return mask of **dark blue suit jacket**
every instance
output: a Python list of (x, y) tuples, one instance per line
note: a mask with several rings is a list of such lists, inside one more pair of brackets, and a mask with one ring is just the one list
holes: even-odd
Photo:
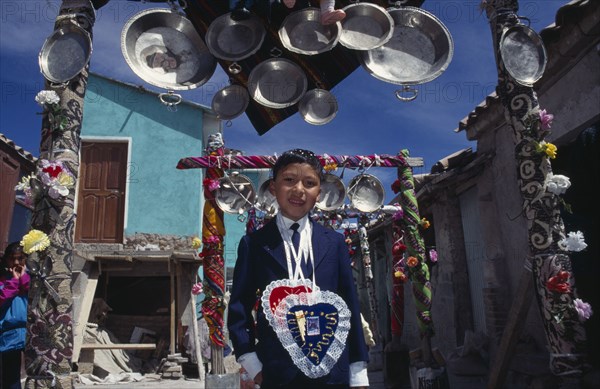
[[(266, 320), (261, 306), (258, 311), (256, 329), (251, 313), (257, 298), (257, 289), (261, 294), (269, 283), (275, 280), (288, 278), (287, 266), (283, 241), (274, 219), (261, 229), (241, 239), (238, 249), (238, 257), (235, 267), (228, 314), (228, 329), (236, 357), (255, 351), (263, 365), (263, 383), (264, 387), (284, 386), (298, 374), (303, 374), (293, 363), (288, 353), (280, 343), (275, 333)], [(352, 274), (351, 263), (343, 235), (311, 221), (313, 230), (312, 241), (315, 263), (316, 283), (320, 289), (334, 292), (343, 298), (351, 312), (351, 329), (348, 335), (345, 349), (329, 375), (322, 379), (329, 384), (349, 384), (349, 363), (368, 360), (368, 352), (365, 344), (360, 317), (360, 309)], [(310, 272), (304, 276), (312, 280), (312, 266)]]

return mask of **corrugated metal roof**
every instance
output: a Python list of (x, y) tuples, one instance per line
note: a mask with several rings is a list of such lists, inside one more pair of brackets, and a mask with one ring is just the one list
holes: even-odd
[[(555, 17), (555, 22), (539, 32), (548, 53), (550, 53), (553, 47), (560, 43), (569, 28), (573, 26), (579, 25), (583, 18), (591, 14), (599, 15), (600, 7), (600, 1), (596, 0), (574, 0), (559, 8)], [(458, 127), (454, 132), (459, 132), (466, 129), (471, 126), (475, 125), (481, 116), (492, 107), (500, 103), (499, 98), (495, 92), (489, 95), (479, 104), (464, 118), (459, 123)], [(547, 66), (545, 70), (545, 77), (543, 77), (536, 83), (534, 88), (537, 90), (541, 89), (550, 79), (546, 76), (556, 71), (562, 63), (549, 58)], [(586, 31), (587, 26), (583, 26), (582, 36), (589, 37), (589, 41), (598, 40), (598, 35), (592, 31)], [(592, 29), (598, 26), (591, 26)]]

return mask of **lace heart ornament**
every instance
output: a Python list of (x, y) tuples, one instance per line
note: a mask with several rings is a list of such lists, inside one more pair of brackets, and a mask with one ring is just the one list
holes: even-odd
[(289, 295), (296, 295), (303, 292), (305, 293), (315, 291), (319, 289), (317, 286), (313, 285), (312, 281), (308, 279), (300, 280), (281, 279), (273, 281), (266, 287), (261, 297), (261, 303), (265, 317), (271, 326), (274, 327), (274, 313), (281, 301)]
[(273, 315), (274, 320), (272, 325), (280, 342), (288, 352), (294, 364), (309, 378), (317, 378), (327, 375), (336, 363), (344, 350), (350, 326), (351, 313), (343, 299), (335, 293), (328, 291), (314, 291), (309, 293), (290, 294), (279, 303)]

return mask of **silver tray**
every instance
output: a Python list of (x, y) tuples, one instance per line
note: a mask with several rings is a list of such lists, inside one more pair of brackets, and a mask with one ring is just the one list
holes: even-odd
[(359, 53), (359, 60), (363, 68), (369, 73), (376, 78), (389, 83), (401, 85), (415, 85), (431, 81), (441, 75), (447, 68), (452, 59), (454, 50), (452, 37), (444, 24), (432, 14), (419, 8), (406, 7), (387, 9), (394, 21), (394, 30), (391, 39), (380, 47)]
[(380, 181), (374, 176), (367, 174), (361, 174), (354, 177), (350, 182), (348, 186), (348, 194), (352, 207), (362, 212), (373, 212), (380, 208), (383, 205), (385, 197), (385, 191)]
[(272, 180), (273, 179), (269, 179), (264, 181), (259, 188), (256, 202), (255, 207), (264, 212), (269, 216), (274, 216), (278, 211), (279, 207), (275, 196), (270, 193), (269, 187)]
[(315, 204), (318, 209), (325, 211), (335, 210), (343, 205), (346, 195), (346, 189), (341, 179), (336, 175), (328, 173), (324, 175), (321, 181), (321, 192), (319, 196), (319, 201)]
[(150, 84), (163, 88), (173, 90), (188, 90), (196, 88), (207, 82), (212, 76), (216, 68), (217, 61), (208, 49), (189, 20), (177, 13), (166, 9), (154, 8), (139, 12), (127, 21), (122, 31), (121, 38), (121, 49), (128, 65), (139, 77)]
[(306, 55), (313, 55), (325, 52), (333, 49), (339, 40), (342, 30), (340, 22), (328, 25), (323, 25), (320, 23), (321, 11), (317, 8), (306, 8), (295, 12), (288, 15), (283, 22), (278, 32), (281, 41), (284, 47), (293, 52)]
[(253, 185), (250, 179), (243, 175), (237, 174), (233, 174), (220, 178), (219, 181), (220, 187), (215, 190), (215, 200), (220, 209), (227, 213), (236, 214), (242, 214), (253, 206), (255, 201), (256, 195)]
[(535, 31), (526, 26), (520, 24), (505, 29), (502, 34), (499, 45), (500, 56), (505, 68), (512, 78), (518, 83), (525, 86), (531, 86), (542, 77), (546, 67), (547, 59), (546, 51), (541, 38)]
[(341, 21), (342, 31), (339, 42), (344, 46), (351, 49), (360, 50), (370, 50), (378, 47), (386, 43), (392, 36), (394, 25), (393, 19), (385, 9), (375, 4), (363, 2), (365, 3), (359, 3), (351, 4), (343, 8), (347, 16)]
[(88, 32), (74, 23), (64, 23), (57, 29), (46, 39), (38, 56), (38, 60), (41, 72), (48, 81), (55, 83), (63, 83), (67, 82), (79, 74), (89, 62), (92, 50), (92, 42)]
[(272, 58), (258, 64), (249, 74), (248, 83), (248, 90), (251, 97), (260, 104), (272, 108), (283, 108), (288, 107), (298, 102), (306, 92), (307, 86), (307, 79), (305, 74), (297, 64), (284, 58)]
[(218, 91), (213, 97), (211, 105), (212, 109), (216, 113), (218, 118), (222, 120), (231, 120), (239, 116), (244, 113), (249, 103), (249, 96), (247, 91), (243, 86), (232, 84)]
[(213, 55), (220, 59), (231, 61), (238, 61), (247, 58), (258, 51), (264, 40), (266, 31), (261, 21), (257, 16), (252, 14), (249, 19), (237, 21), (232, 20), (229, 13), (217, 18), (211, 23), (205, 36), (207, 46)]
[(298, 106), (298, 110), (303, 119), (310, 124), (317, 125), (322, 125), (328, 123), (335, 118), (338, 110), (338, 106), (337, 101), (334, 95), (328, 91), (323, 89), (313, 89), (308, 91), (300, 101)]

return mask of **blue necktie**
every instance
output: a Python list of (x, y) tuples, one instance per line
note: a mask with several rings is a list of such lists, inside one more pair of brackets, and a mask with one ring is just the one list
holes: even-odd
[(300, 242), (300, 235), (298, 231), (299, 225), (298, 223), (293, 223), (291, 227), (289, 228), (293, 230), (292, 238), (292, 242), (297, 253), (298, 253)]

